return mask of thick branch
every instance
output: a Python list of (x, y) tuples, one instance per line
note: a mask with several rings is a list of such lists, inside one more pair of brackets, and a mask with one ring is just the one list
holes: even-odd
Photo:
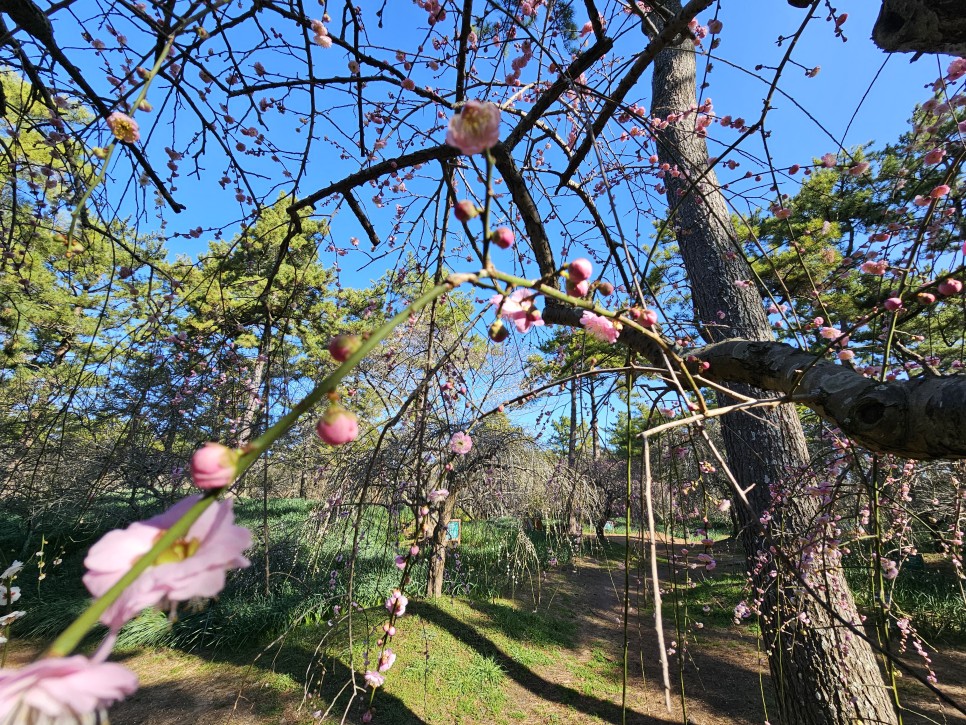
[(966, 3), (961, 0), (883, 0), (880, 12), (872, 32), (873, 41), (882, 49), (888, 51), (927, 53), (943, 53), (955, 55), (966, 55)]
[[(871, 450), (919, 460), (966, 458), (966, 375), (921, 378), (881, 383), (863, 376), (849, 368), (780, 342), (730, 339), (687, 352), (688, 356), (710, 364), (710, 368), (700, 374), (706, 379), (725, 384), (747, 384), (763, 390), (789, 395), (841, 430), (857, 444)], [(626, 327), (618, 340), (656, 365), (662, 365), (660, 349), (653, 341)], [(579, 328), (582, 311), (548, 300), (543, 315), (544, 322)]]

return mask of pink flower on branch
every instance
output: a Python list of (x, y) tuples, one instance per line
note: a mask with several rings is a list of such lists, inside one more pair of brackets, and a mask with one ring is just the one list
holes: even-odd
[(617, 339), (619, 335), (619, 328), (613, 321), (607, 318), (589, 311), (585, 311), (581, 318), (580, 323), (591, 336), (602, 342), (613, 344)]
[[(115, 631), (145, 608), (157, 605), (164, 607), (192, 599), (214, 597), (225, 587), (226, 570), (250, 566), (243, 553), (253, 543), (248, 529), (234, 525), (233, 502), (226, 500), (212, 503), (191, 526), (184, 538), (178, 540), (156, 560), (102, 615), (101, 622)], [(108, 532), (90, 550), (84, 562), (87, 571), (82, 580), (93, 597), (101, 597), (199, 500), (201, 496), (192, 496), (178, 503), (165, 513), (142, 522), (136, 522), (125, 529)]]
[(395, 589), (387, 600), (385, 605), (390, 614), (400, 617), (404, 615), (409, 601), (407, 597), (398, 589)]
[(490, 302), (500, 308), (500, 315), (513, 321), (518, 332), (525, 333), (532, 327), (540, 326), (544, 324), (539, 310), (535, 308), (533, 302), (538, 294), (531, 290), (522, 288), (515, 290), (508, 298), (498, 294), (491, 298)]
[(470, 435), (463, 431), (459, 431), (452, 436), (449, 443), (449, 449), (454, 453), (461, 455), (465, 455), (469, 453), (473, 447), (473, 443)]
[(114, 137), (118, 140), (127, 143), (136, 143), (140, 138), (140, 134), (139, 127), (136, 121), (130, 116), (121, 112), (114, 112), (107, 117), (107, 124)]
[(453, 116), (449, 122), (445, 143), (458, 149), (464, 154), (471, 155), (482, 152), (498, 143), (501, 111), (499, 107), (492, 103), (473, 100), (465, 102), (460, 113)]
[(332, 403), (317, 423), (316, 433), (323, 442), (333, 446), (340, 446), (355, 440), (359, 434), (358, 420), (355, 414), (338, 404)]
[(138, 685), (137, 675), (119, 664), (93, 661), (80, 655), (70, 657), (42, 659), (19, 669), (0, 669), (0, 723), (81, 722), (135, 691)]

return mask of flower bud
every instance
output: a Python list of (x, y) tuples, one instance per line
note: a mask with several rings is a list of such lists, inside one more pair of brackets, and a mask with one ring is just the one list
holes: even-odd
[(514, 245), (515, 239), (514, 232), (507, 227), (498, 227), (491, 235), (491, 240), (494, 244), (502, 249), (509, 249)]
[(219, 443), (209, 442), (193, 454), (190, 464), (190, 474), (194, 484), (198, 489), (207, 490), (227, 487), (233, 482), (237, 474), (238, 452)]
[(496, 320), (490, 325), (488, 333), (491, 340), (497, 343), (500, 343), (507, 339), (509, 331), (501, 320)]
[(889, 311), (896, 311), (902, 308), (903, 304), (901, 299), (897, 297), (891, 297), (885, 300), (884, 305), (885, 309)]
[(583, 298), (589, 293), (589, 283), (587, 280), (583, 280), (576, 282), (572, 279), (568, 279), (566, 286), (567, 295)]
[(462, 222), (466, 222), (476, 217), (480, 214), (480, 210), (472, 201), (463, 199), (455, 205), (454, 214), (458, 221)]
[(607, 281), (603, 281), (598, 284), (598, 289), (603, 296), (609, 296), (613, 294), (615, 290), (614, 285)]
[(335, 360), (339, 362), (344, 362), (361, 347), (362, 341), (360, 337), (356, 335), (339, 335), (331, 339), (328, 349), (330, 353)]
[(651, 309), (646, 309), (640, 312), (639, 320), (641, 325), (646, 328), (652, 328), (657, 322), (657, 313)]
[(962, 290), (962, 282), (954, 278), (950, 278), (945, 280), (938, 285), (938, 291), (945, 296), (954, 296), (959, 294)]
[(592, 273), (592, 265), (590, 261), (584, 258), (580, 258), (571, 262), (568, 267), (569, 278), (573, 283), (578, 283), (589, 279)]
[(316, 428), (316, 433), (323, 442), (335, 446), (343, 445), (356, 439), (359, 433), (357, 416), (337, 403), (333, 403), (318, 421)]

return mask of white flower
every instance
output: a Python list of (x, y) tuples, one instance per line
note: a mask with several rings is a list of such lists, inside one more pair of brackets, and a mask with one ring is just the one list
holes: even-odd
[(9, 579), (13, 577), (21, 571), (23, 567), (23, 563), (17, 560), (15, 560), (0, 576), (0, 580)]

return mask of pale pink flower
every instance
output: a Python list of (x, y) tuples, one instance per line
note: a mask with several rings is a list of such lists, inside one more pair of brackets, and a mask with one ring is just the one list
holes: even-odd
[[(121, 595), (101, 617), (101, 621), (114, 631), (145, 608), (157, 605), (166, 607), (174, 603), (215, 596), (224, 588), (226, 570), (247, 567), (250, 563), (242, 554), (253, 543), (248, 529), (235, 525), (231, 499), (211, 504), (192, 525), (183, 539), (178, 540)], [(151, 549), (157, 540), (202, 497), (192, 496), (176, 504), (165, 513), (142, 522), (136, 522), (125, 529), (108, 532), (90, 550), (84, 562), (87, 572), (82, 579), (93, 597), (101, 597), (126, 573), (137, 560)]]
[(827, 153), (822, 156), (821, 161), (822, 166), (827, 168), (831, 168), (836, 166), (837, 161), (837, 157), (831, 153)]
[(945, 149), (937, 148), (928, 152), (924, 157), (924, 163), (928, 165), (937, 165), (942, 161), (946, 153)]
[(385, 603), (386, 609), (397, 617), (404, 616), (409, 599), (398, 589), (395, 589)]
[(525, 333), (532, 327), (544, 325), (539, 309), (534, 308), (534, 303), (537, 293), (525, 288), (518, 288), (508, 298), (498, 294), (491, 298), (490, 303), (500, 307), (500, 315), (513, 321), (518, 332)]
[(589, 293), (590, 285), (589, 281), (585, 280), (577, 282), (569, 278), (566, 282), (566, 290), (567, 294), (574, 297), (583, 298)]
[(227, 487), (233, 482), (236, 476), (238, 457), (238, 452), (219, 443), (209, 442), (193, 454), (190, 464), (190, 473), (195, 486), (203, 490), (207, 490)]
[(842, 332), (838, 328), (830, 327), (822, 327), (819, 332), (820, 336), (826, 339), (833, 340), (841, 336)]
[(883, 276), (888, 268), (888, 262), (884, 260), (874, 261), (869, 260), (860, 265), (860, 270), (864, 273), (873, 274), (879, 276)]
[(452, 436), (449, 442), (449, 449), (454, 453), (461, 455), (465, 455), (469, 453), (473, 446), (473, 443), (470, 435), (463, 431), (459, 431)]
[(83, 721), (137, 690), (138, 682), (136, 674), (119, 664), (93, 661), (79, 654), (71, 657), (42, 659), (19, 669), (0, 669), (0, 723), (46, 723)]
[(493, 103), (470, 100), (463, 105), (460, 113), (454, 115), (449, 122), (445, 143), (458, 149), (464, 154), (471, 155), (482, 152), (498, 143), (501, 111), (499, 107)]
[(107, 124), (114, 137), (118, 140), (127, 143), (136, 143), (140, 138), (140, 134), (139, 127), (136, 121), (130, 116), (121, 112), (117, 111), (110, 114), (107, 119)]
[(358, 420), (355, 414), (338, 404), (333, 402), (319, 420), (316, 426), (316, 433), (323, 442), (335, 446), (343, 445), (356, 439), (359, 433)]
[(607, 318), (589, 311), (584, 311), (580, 321), (581, 324), (592, 337), (602, 342), (613, 344), (617, 339), (619, 335), (619, 330), (613, 321)]
[(373, 688), (377, 688), (383, 685), (385, 681), (385, 677), (377, 672), (370, 670), (365, 673), (365, 682)]
[(731, 501), (728, 499), (723, 499), (718, 502), (716, 509), (721, 512), (726, 512), (730, 509), (731, 505)]
[(391, 649), (387, 648), (383, 650), (383, 651), (379, 659), (378, 669), (379, 673), (388, 671), (392, 666), (396, 659), (396, 654)]
[(930, 193), (930, 197), (934, 199), (938, 199), (943, 197), (950, 193), (950, 186), (945, 184), (941, 184), (932, 189)]
[(448, 489), (438, 489), (433, 491), (429, 494), (427, 498), (430, 503), (433, 504), (443, 501), (447, 499), (450, 493)]
[(652, 309), (646, 309), (641, 311), (639, 317), (639, 321), (642, 326), (646, 328), (651, 328), (656, 324), (658, 319), (656, 311)]
[(871, 165), (867, 162), (859, 162), (854, 165), (848, 170), (848, 174), (852, 176), (859, 176), (866, 172)]
[(841, 361), (849, 361), (854, 359), (855, 355), (854, 351), (847, 349), (843, 349), (845, 350), (840, 350), (837, 354), (838, 359)]
[(903, 304), (901, 299), (897, 297), (891, 297), (885, 300), (884, 305), (885, 309), (889, 311), (896, 311), (902, 308)]

